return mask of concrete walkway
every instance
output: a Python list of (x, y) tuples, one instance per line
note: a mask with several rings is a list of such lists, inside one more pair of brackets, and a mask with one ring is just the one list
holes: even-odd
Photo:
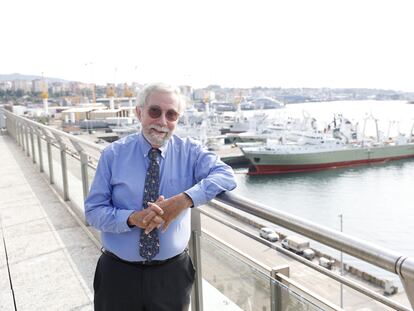
[(93, 276), (96, 264), (100, 251), (71, 215), (61, 200), (56, 196), (30, 159), (26, 156), (9, 136), (0, 136), (0, 310), (43, 310), (93, 310)]

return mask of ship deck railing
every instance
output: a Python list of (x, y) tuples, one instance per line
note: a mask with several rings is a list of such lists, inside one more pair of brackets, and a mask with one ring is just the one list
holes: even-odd
[[(276, 209), (231, 193), (223, 193), (206, 206), (192, 210), (192, 231), (189, 249), (197, 272), (191, 300), (192, 310), (340, 310), (344, 308), (354, 310), (366, 308), (373, 310), (412, 310), (414, 303), (414, 258), (373, 244)], [(98, 250), (101, 246), (98, 232), (88, 225), (84, 219), (83, 202), (88, 193), (103, 146), (64, 132), (55, 128), (15, 114), (0, 107), (0, 118), (3, 122), (2, 134), (7, 135), (15, 142), (17, 147), (32, 161), (34, 167), (47, 181), (51, 190), (59, 196), (72, 215), (82, 227), (84, 231), (95, 244)], [(316, 263), (283, 248), (277, 243), (272, 243), (261, 238), (251, 226), (242, 225), (247, 222), (258, 224), (263, 221), (303, 236), (386, 271), (399, 278), (404, 289), (400, 291), (400, 299), (396, 300), (383, 294), (379, 290), (340, 273), (322, 267)], [(270, 251), (274, 259), (261, 260), (254, 255), (266, 253)], [(301, 273), (306, 274), (307, 279), (300, 277)], [(234, 240), (226, 239), (230, 235)], [(338, 293), (331, 296), (333, 290)]]

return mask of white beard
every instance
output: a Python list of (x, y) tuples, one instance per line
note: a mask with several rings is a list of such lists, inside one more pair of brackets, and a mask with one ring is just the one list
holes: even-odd
[(167, 127), (163, 127), (155, 125), (150, 125), (149, 127), (145, 129), (143, 127), (142, 132), (144, 136), (149, 142), (153, 147), (160, 147), (164, 145), (170, 138), (171, 137), (173, 132), (168, 129)]

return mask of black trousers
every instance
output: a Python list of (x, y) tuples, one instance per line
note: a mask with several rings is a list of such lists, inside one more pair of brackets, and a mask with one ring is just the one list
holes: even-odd
[(183, 311), (189, 309), (191, 289), (195, 278), (195, 270), (190, 257), (186, 251), (183, 254), (163, 264), (152, 266), (142, 266), (130, 263), (126, 263), (119, 260), (106, 254), (102, 254), (98, 261), (95, 274), (94, 283), (94, 303), (95, 311)]

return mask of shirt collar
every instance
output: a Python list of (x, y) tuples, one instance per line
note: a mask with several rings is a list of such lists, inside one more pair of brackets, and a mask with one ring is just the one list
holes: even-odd
[[(143, 152), (144, 157), (148, 157), (149, 151), (152, 147), (151, 145), (143, 135), (141, 132), (139, 136), (138, 135), (138, 140), (141, 144), (141, 148)], [(165, 158), (170, 141), (172, 137), (171, 137), (164, 145), (157, 149), (159, 149), (160, 150), (162, 158)]]

